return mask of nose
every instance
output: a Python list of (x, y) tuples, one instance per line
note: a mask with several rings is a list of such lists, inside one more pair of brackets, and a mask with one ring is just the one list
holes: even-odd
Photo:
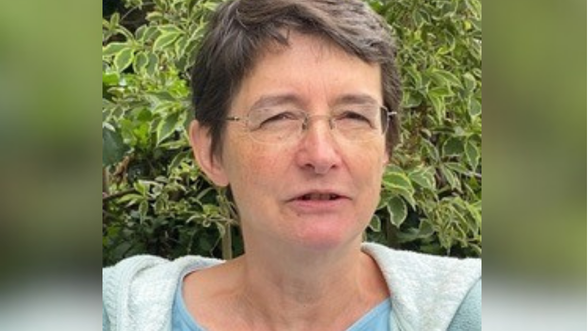
[(297, 162), (300, 167), (312, 171), (313, 173), (323, 175), (329, 172), (330, 170), (339, 166), (341, 162), (341, 157), (338, 142), (337, 144), (331, 124), (327, 116), (315, 116), (308, 121), (300, 143), (300, 148), (297, 154)]

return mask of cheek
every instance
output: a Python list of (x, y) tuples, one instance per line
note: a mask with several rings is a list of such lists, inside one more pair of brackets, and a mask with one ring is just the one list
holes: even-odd
[(368, 177), (381, 178), (388, 162), (388, 158), (383, 147), (378, 144), (377, 146), (365, 144), (358, 147), (347, 149), (353, 152), (346, 155), (346, 157), (349, 161), (353, 163), (354, 168), (365, 176)]
[(235, 142), (235, 146), (231, 150), (227, 158), (229, 169), (228, 173), (230, 184), (235, 190), (242, 190), (241, 194), (246, 198), (253, 190), (260, 190), (271, 189), (270, 184), (274, 187), (280, 177), (279, 172), (279, 166), (282, 160), (279, 156), (280, 153), (271, 152), (267, 146), (263, 146), (251, 144), (239, 143)]
[(379, 200), (382, 180), (384, 174), (386, 162), (385, 154), (382, 153), (378, 150), (371, 150), (367, 148), (359, 153), (355, 153), (353, 157), (349, 158), (353, 162), (352, 166), (353, 170), (353, 179), (359, 190), (366, 193), (364, 201)]

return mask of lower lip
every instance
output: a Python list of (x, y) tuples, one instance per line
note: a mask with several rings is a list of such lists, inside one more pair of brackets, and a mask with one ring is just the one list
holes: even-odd
[(350, 199), (340, 197), (336, 199), (330, 200), (308, 200), (296, 199), (289, 202), (289, 204), (296, 212), (305, 213), (312, 213), (331, 212), (340, 210)]

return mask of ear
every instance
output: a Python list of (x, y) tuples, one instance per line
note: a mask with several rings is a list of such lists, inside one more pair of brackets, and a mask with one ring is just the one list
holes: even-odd
[(384, 152), (384, 156), (382, 160), (383, 169), (384, 168), (385, 168), (389, 165), (391, 157), (391, 155), (393, 152), (391, 149), (386, 146)]
[(382, 169), (383, 173), (385, 173), (387, 168), (390, 163), (390, 158), (388, 153), (386, 153), (383, 158), (382, 161)]
[(193, 120), (190, 125), (189, 132), (190, 141), (194, 156), (198, 164), (202, 170), (208, 177), (211, 180), (217, 185), (223, 187), (228, 186), (229, 182), (223, 166), (218, 157), (212, 154), (212, 140), (208, 128), (204, 128), (197, 120)]

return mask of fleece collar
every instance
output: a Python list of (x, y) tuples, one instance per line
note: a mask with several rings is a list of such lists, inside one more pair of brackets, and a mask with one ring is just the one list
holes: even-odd
[(447, 330), (460, 305), (469, 291), (481, 278), (481, 259), (461, 259), (435, 256), (412, 252), (394, 250), (378, 244), (364, 243), (361, 250), (372, 256), (381, 269), (390, 291), (394, 318), (397, 325), (402, 331), (419, 331), (423, 330), (432, 331), (438, 330), (443, 331)]

